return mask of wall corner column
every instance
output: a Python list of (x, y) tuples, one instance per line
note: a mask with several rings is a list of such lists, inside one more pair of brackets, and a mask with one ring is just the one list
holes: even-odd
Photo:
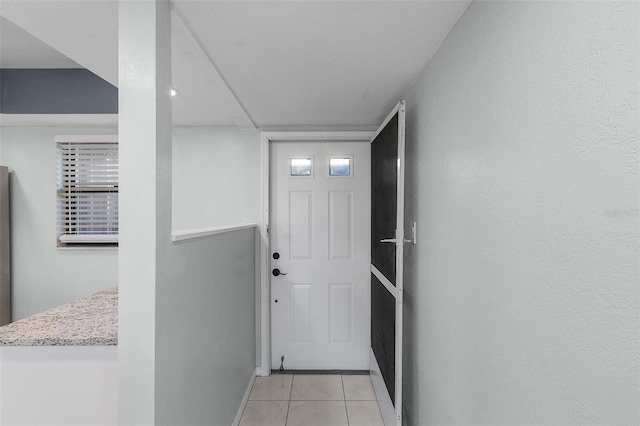
[(170, 247), (171, 229), (171, 106), (170, 101), (171, 59), (170, 6), (168, 0), (138, 1), (119, 1), (119, 144), (120, 190), (119, 211), (120, 231), (119, 254), (119, 344), (118, 352), (119, 372), (118, 423), (130, 425), (155, 424), (156, 350), (156, 305), (160, 276), (159, 271)]

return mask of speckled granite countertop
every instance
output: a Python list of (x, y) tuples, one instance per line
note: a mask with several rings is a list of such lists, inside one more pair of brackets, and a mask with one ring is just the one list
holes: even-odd
[(118, 337), (118, 288), (115, 288), (100, 292), (86, 298), (77, 300), (1, 327), (0, 328), (0, 346), (104, 346), (117, 345)]

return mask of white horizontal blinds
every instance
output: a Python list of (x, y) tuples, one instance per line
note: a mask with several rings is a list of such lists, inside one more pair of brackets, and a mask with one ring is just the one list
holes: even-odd
[(110, 243), (117, 242), (118, 228), (118, 144), (113, 142), (59, 142), (57, 146), (58, 154), (58, 200), (59, 240), (63, 243)]

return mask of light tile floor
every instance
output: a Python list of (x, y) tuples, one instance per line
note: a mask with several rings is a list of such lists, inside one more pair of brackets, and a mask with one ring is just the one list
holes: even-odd
[(382, 426), (383, 422), (376, 399), (371, 380), (368, 375), (295, 375), (275, 373), (268, 377), (257, 377), (240, 422), (240, 426)]

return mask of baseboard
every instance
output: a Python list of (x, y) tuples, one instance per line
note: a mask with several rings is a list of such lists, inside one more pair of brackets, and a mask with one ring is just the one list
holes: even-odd
[(256, 376), (259, 377), (266, 377), (270, 375), (271, 373), (271, 368), (261, 367), (260, 366), (256, 368)]
[(391, 399), (383, 378), (373, 350), (370, 350), (370, 374), (376, 396), (385, 426), (396, 426), (398, 423), (394, 406)]
[(239, 408), (235, 418), (231, 426), (238, 426), (250, 395), (253, 386), (257, 375), (257, 367), (253, 372)]
[(308, 370), (302, 369), (285, 369), (281, 371), (277, 369), (272, 369), (270, 373), (275, 375), (280, 374), (294, 374), (317, 375), (369, 375), (369, 370), (339, 370), (335, 369), (331, 370), (316, 370), (312, 369)]

